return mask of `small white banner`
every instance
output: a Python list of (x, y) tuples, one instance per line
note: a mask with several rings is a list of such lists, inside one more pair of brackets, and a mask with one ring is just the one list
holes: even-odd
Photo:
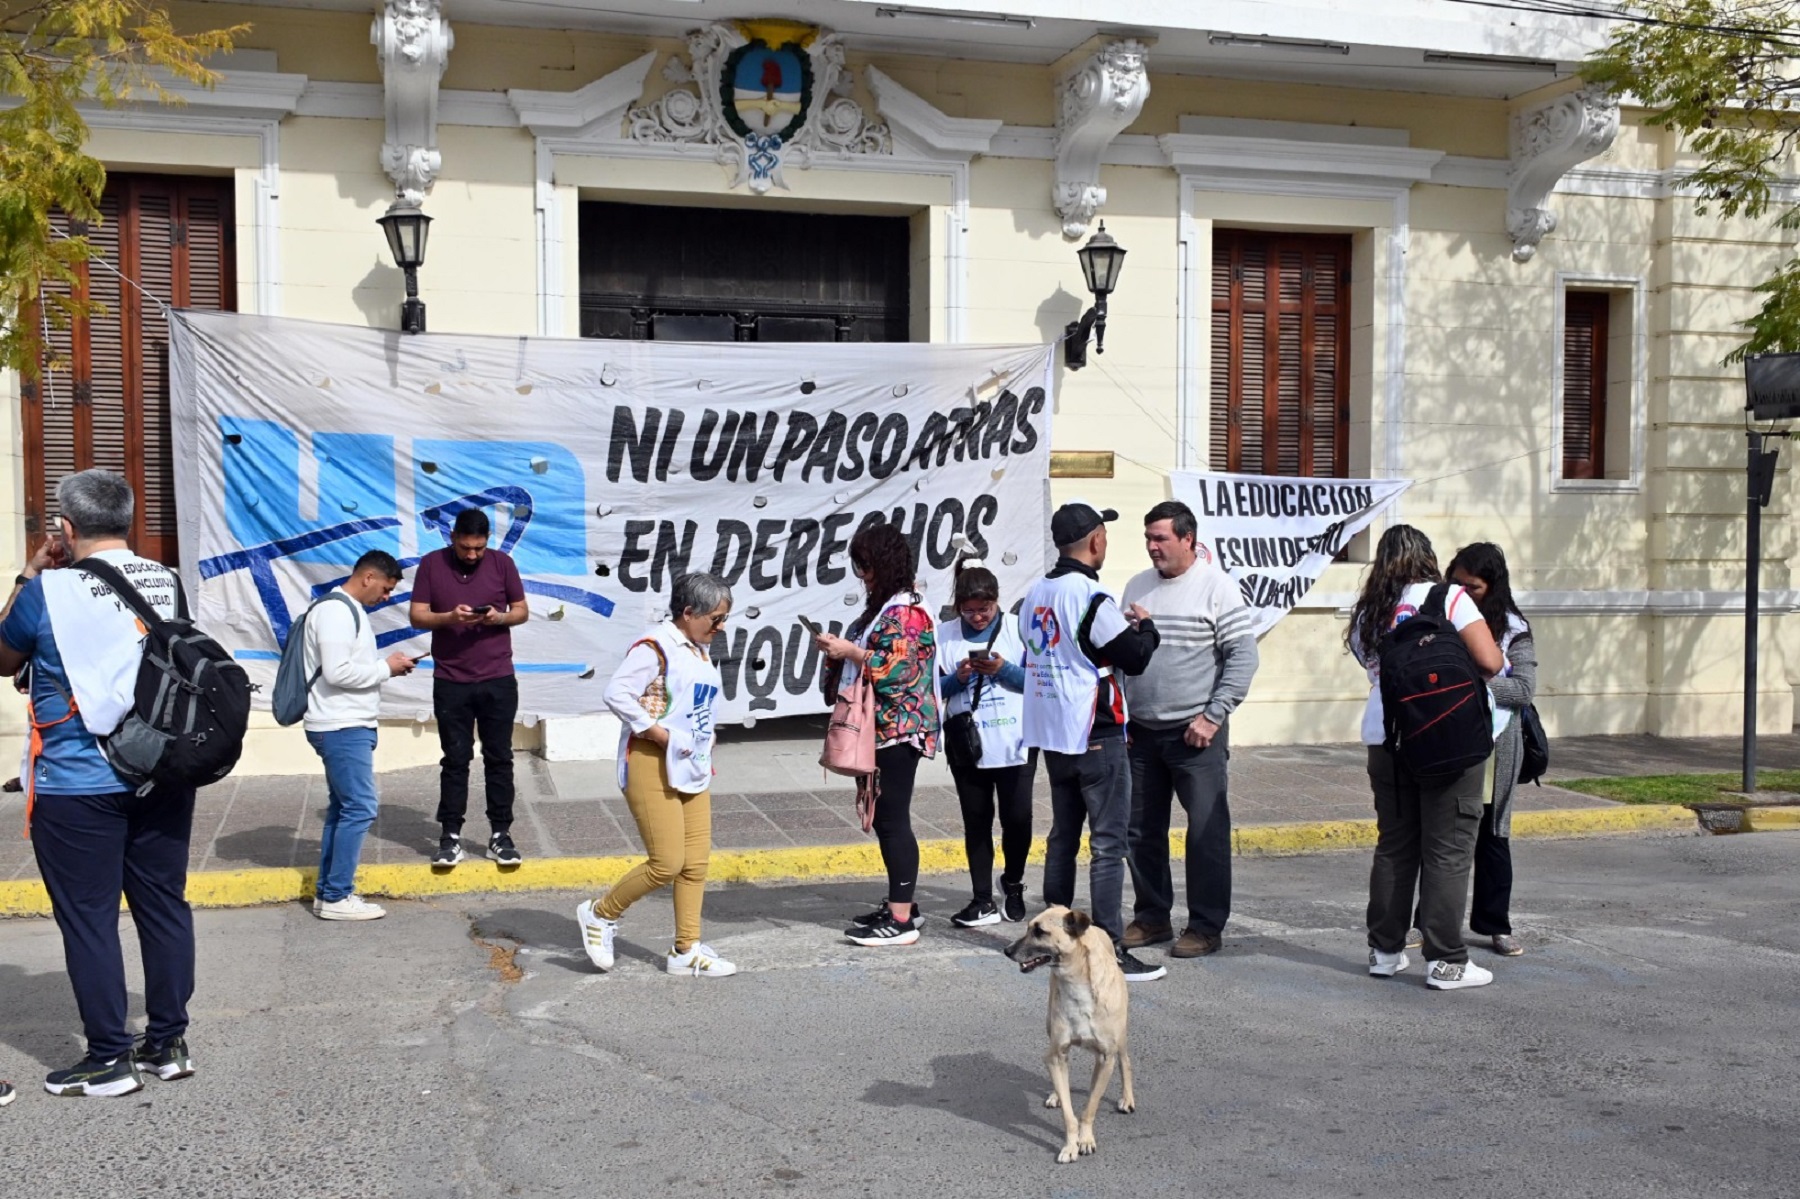
[(1304, 597), (1333, 558), (1411, 484), (1410, 480), (1324, 479), (1197, 472), (1171, 472), (1172, 497), (1192, 507), (1198, 523), (1197, 547), (1201, 560), (1224, 569), (1237, 583), (1253, 614), (1254, 633), (1260, 638)]

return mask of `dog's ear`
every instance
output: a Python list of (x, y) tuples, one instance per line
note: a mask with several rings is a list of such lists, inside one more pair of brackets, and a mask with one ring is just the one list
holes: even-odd
[(1092, 925), (1091, 918), (1084, 912), (1076, 910), (1071, 910), (1064, 916), (1064, 928), (1069, 937), (1079, 940)]

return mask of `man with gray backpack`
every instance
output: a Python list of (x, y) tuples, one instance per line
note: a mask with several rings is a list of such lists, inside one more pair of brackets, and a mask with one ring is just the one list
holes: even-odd
[[(127, 542), (136, 509), (132, 488), (119, 474), (94, 468), (65, 476), (56, 487), (57, 512), (41, 545), (17, 577), (0, 626), (0, 670), (9, 675), (29, 665), (30, 752), (25, 776), (27, 829), (63, 941), (68, 972), (87, 1043), (82, 1062), (46, 1075), (45, 1090), (59, 1096), (111, 1097), (141, 1090), (146, 1072), (168, 1082), (194, 1074), (186, 1042), (189, 1003), (195, 987), (195, 930), (185, 892), (196, 784), (223, 776), (217, 761), (198, 774), (186, 773), (196, 745), (170, 735), (163, 716), (174, 703), (189, 703), (186, 715), (212, 725), (210, 753), (223, 745), (230, 769), (243, 736), (225, 708), (248, 707), (248, 681), (216, 663), (216, 645), (186, 623), (180, 586), (173, 570), (133, 553)], [(119, 931), (121, 895), (128, 901), (142, 961), (146, 1033), (135, 1041), (128, 1025), (130, 1005)], [(159, 738), (165, 751), (136, 762), (143, 770), (121, 765), (110, 743), (123, 739), (142, 749)], [(164, 699), (147, 707), (140, 702), (147, 676)]]
[(374, 777), (381, 686), (390, 679), (412, 673), (417, 660), (398, 650), (382, 658), (365, 611), (388, 600), (402, 575), (397, 561), (385, 551), (370, 551), (357, 560), (348, 579), (312, 605), (291, 630), (278, 672), (272, 703), (277, 721), (287, 725), (303, 719), (307, 738), (324, 763), (330, 800), (321, 834), (321, 857), (312, 911), (324, 920), (359, 921), (380, 919), (386, 911), (355, 894), (353, 885), (362, 842), (378, 811), (379, 797)]

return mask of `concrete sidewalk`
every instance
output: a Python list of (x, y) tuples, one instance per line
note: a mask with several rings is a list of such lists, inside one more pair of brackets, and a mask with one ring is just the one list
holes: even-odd
[[(849, 782), (825, 774), (816, 764), (823, 717), (723, 730), (714, 800), (714, 843), (719, 851), (863, 845), (873, 840), (856, 826)], [(233, 778), (201, 792), (196, 813), (190, 868), (197, 872), (315, 866), (326, 795), (322, 774)], [(514, 837), (527, 861), (637, 854), (643, 847), (615, 782), (613, 763), (550, 763), (532, 755), (518, 756)], [(1236, 827), (1369, 819), (1372, 813), (1360, 744), (1251, 746), (1233, 750), (1231, 807)], [(1554, 742), (1551, 778), (1735, 770), (1740, 749), (1736, 738), (1666, 740), (1643, 736), (1567, 738)], [(365, 865), (423, 865), (436, 845), (437, 770), (420, 768), (381, 775), (382, 810), (361, 857)], [(913, 808), (920, 840), (961, 839), (962, 823), (947, 768), (941, 759), (922, 764)], [(1524, 788), (1517, 801), (1521, 811), (1616, 808), (1608, 802), (1547, 786)], [(0, 837), (0, 881), (38, 878), (29, 840)], [(1765, 768), (1800, 767), (1800, 736), (1761, 738), (1759, 760)], [(478, 759), (474, 767), (467, 841), (478, 850), (488, 834)], [(9, 794), (0, 800), (0, 829), (22, 829), (23, 797)], [(1040, 837), (1050, 825), (1047, 788), (1040, 771), (1035, 826)]]

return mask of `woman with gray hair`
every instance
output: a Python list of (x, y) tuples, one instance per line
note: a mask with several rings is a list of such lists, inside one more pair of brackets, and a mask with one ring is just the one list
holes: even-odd
[(711, 842), (711, 751), (714, 740), (714, 708), (722, 680), (706, 649), (728, 620), (732, 599), (729, 585), (714, 574), (696, 572), (680, 576), (673, 583), (669, 615), (631, 646), (604, 691), (603, 702), (624, 723), (618, 755), (618, 779), (648, 855), (600, 898), (583, 902), (575, 909), (586, 952), (598, 970), (611, 970), (618, 923), (626, 909), (649, 892), (673, 884), (676, 932), (664, 966), (669, 974), (717, 978), (734, 974), (737, 968), (700, 940), (702, 902)]

